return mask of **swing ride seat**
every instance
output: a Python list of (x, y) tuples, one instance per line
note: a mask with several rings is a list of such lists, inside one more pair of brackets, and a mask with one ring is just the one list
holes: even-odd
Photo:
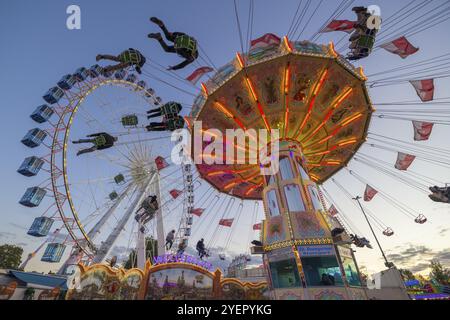
[(109, 194), (109, 198), (112, 202), (113, 201), (118, 198), (118, 196), (117, 192), (114, 191)]
[(130, 127), (137, 126), (138, 124), (138, 117), (134, 114), (130, 115), (127, 115), (123, 117), (122, 116), (121, 122), (124, 127)]
[(369, 56), (372, 51), (375, 41), (375, 36), (376, 32), (373, 30), (366, 29), (365, 33), (360, 34), (356, 37), (354, 41), (352, 41), (350, 47), (351, 51), (347, 57), (347, 59), (352, 60), (357, 60)]
[(35, 218), (30, 228), (27, 233), (29, 235), (36, 237), (43, 237), (47, 236), (54, 221), (52, 218), (44, 217), (38, 217), (36, 218)]
[(388, 228), (383, 231), (383, 235), (388, 236), (388, 237), (393, 235), (394, 233), (394, 231), (390, 228)]
[(28, 177), (35, 176), (38, 174), (44, 163), (44, 160), (35, 156), (30, 156), (32, 157), (27, 157), (23, 162), (17, 171), (19, 173), (23, 175)]
[(119, 185), (125, 182), (125, 178), (123, 174), (119, 174), (115, 176), (114, 179), (115, 183), (118, 185)]
[(422, 214), (420, 214), (420, 215), (416, 217), (414, 221), (419, 224), (424, 224), (427, 220), (427, 218)]
[(197, 51), (197, 42), (194, 38), (187, 35), (181, 35), (175, 38), (174, 45), (176, 51), (184, 50), (190, 53), (191, 56), (194, 56)]
[(132, 48), (129, 49), (123, 52), (119, 55), (119, 58), (121, 62), (129, 63), (133, 65), (138, 65), (142, 63), (144, 57), (143, 56), (139, 51)]
[(166, 118), (173, 119), (179, 113), (182, 108), (181, 104), (176, 102), (171, 101), (163, 105), (161, 108), (162, 115), (168, 117)]
[(33, 113), (29, 116), (36, 122), (39, 123), (43, 123), (49, 120), (54, 113), (54, 109), (51, 107), (45, 104), (37, 107)]
[(218, 255), (220, 260), (225, 260), (226, 259), (225, 254), (220, 254)]
[(102, 146), (106, 145), (106, 137), (105, 139), (104, 135), (98, 135), (100, 136), (96, 136), (94, 142), (93, 142), (96, 147), (104, 147)]

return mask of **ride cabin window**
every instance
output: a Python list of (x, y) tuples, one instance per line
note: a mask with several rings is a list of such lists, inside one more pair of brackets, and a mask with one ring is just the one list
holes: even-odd
[(346, 279), (347, 279), (349, 285), (352, 286), (361, 286), (361, 282), (358, 274), (356, 266), (354, 262), (353, 258), (349, 257), (341, 256), (341, 259)]
[(294, 184), (289, 184), (284, 187), (284, 191), (289, 211), (292, 212), (300, 212), (305, 211), (305, 207), (301, 193), (298, 185)]
[(338, 263), (335, 256), (320, 256), (316, 257), (302, 257), (301, 260), (306, 280), (308, 286), (342, 286), (344, 285), (342, 277)]
[(280, 164), (279, 162), (281, 177), (284, 180), (289, 180), (294, 178), (295, 177), (293, 172), (289, 158), (285, 157), (280, 159)]
[(271, 191), (267, 192), (266, 196), (267, 208), (268, 206), (270, 216), (272, 217), (280, 215), (280, 211), (278, 203), (277, 195), (276, 194), (276, 190), (269, 190)]
[(320, 201), (318, 192), (317, 188), (313, 185), (308, 185), (307, 188), (312, 201), (313, 206), (315, 210), (322, 210), (322, 206)]
[(272, 262), (269, 262), (271, 272), (272, 284), (274, 288), (283, 288), (300, 287), (300, 280), (297, 268), (295, 259), (291, 259)]
[(297, 157), (295, 163), (296, 161), (296, 165), (301, 177), (302, 177), (303, 180), (308, 180), (310, 179), (309, 176), (305, 170), (302, 166), (301, 163), (301, 159)]

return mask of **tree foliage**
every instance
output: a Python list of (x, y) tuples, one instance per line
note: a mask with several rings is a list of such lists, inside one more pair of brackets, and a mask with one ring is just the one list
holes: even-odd
[(416, 278), (412, 272), (410, 270), (406, 269), (399, 269), (400, 272), (404, 281), (415, 280), (416, 280)]
[(18, 269), (20, 265), (23, 251), (23, 248), (15, 245), (14, 245), (5, 244), (0, 246), (0, 268), (5, 269)]
[(430, 277), (439, 283), (444, 285), (448, 285), (450, 282), (450, 271), (449, 269), (444, 267), (440, 262), (436, 260), (432, 260), (430, 268), (431, 268)]

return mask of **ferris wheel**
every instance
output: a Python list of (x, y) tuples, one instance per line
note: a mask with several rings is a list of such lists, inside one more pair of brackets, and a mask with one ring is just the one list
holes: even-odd
[[(169, 228), (178, 230), (174, 241), (187, 243), (192, 222), (194, 180), (190, 165), (169, 166), (170, 144), (160, 142), (170, 140), (170, 133), (147, 133), (145, 127), (147, 109), (162, 105), (162, 101), (150, 87), (131, 70), (123, 70), (113, 73), (105, 73), (98, 64), (88, 69), (81, 68), (65, 76), (43, 96), (46, 103), (37, 108), (30, 116), (39, 126), (29, 131), (21, 141), (26, 146), (34, 150), (44, 149), (24, 160), (17, 172), (34, 180), (40, 178), (40, 183), (36, 183), (26, 190), (19, 203), (23, 205), (40, 211), (41, 215), (35, 219), (28, 232), (33, 237), (47, 238), (24, 263), (24, 267), (46, 243), (46, 248), (41, 261), (55, 263), (61, 262), (68, 245), (72, 245), (72, 251), (59, 272), (64, 272), (67, 267), (80, 261), (88, 264), (102, 262), (114, 255), (114, 247), (122, 248), (124, 258), (133, 248), (137, 254), (137, 264), (143, 265), (146, 259), (145, 252), (146, 237), (158, 238), (158, 253), (164, 253), (164, 220)], [(158, 205), (155, 215), (144, 219), (146, 198), (156, 196)], [(100, 137), (112, 136), (116, 140), (110, 148), (97, 147)], [(62, 224), (50, 235), (50, 230), (57, 224)]]

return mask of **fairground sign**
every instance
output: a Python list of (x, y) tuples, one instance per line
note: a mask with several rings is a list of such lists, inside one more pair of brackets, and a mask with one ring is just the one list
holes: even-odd
[(159, 256), (153, 258), (153, 265), (158, 265), (172, 263), (185, 263), (194, 265), (199, 266), (208, 270), (212, 270), (212, 264), (192, 256), (183, 254), (179, 255), (173, 254), (167, 254)]

